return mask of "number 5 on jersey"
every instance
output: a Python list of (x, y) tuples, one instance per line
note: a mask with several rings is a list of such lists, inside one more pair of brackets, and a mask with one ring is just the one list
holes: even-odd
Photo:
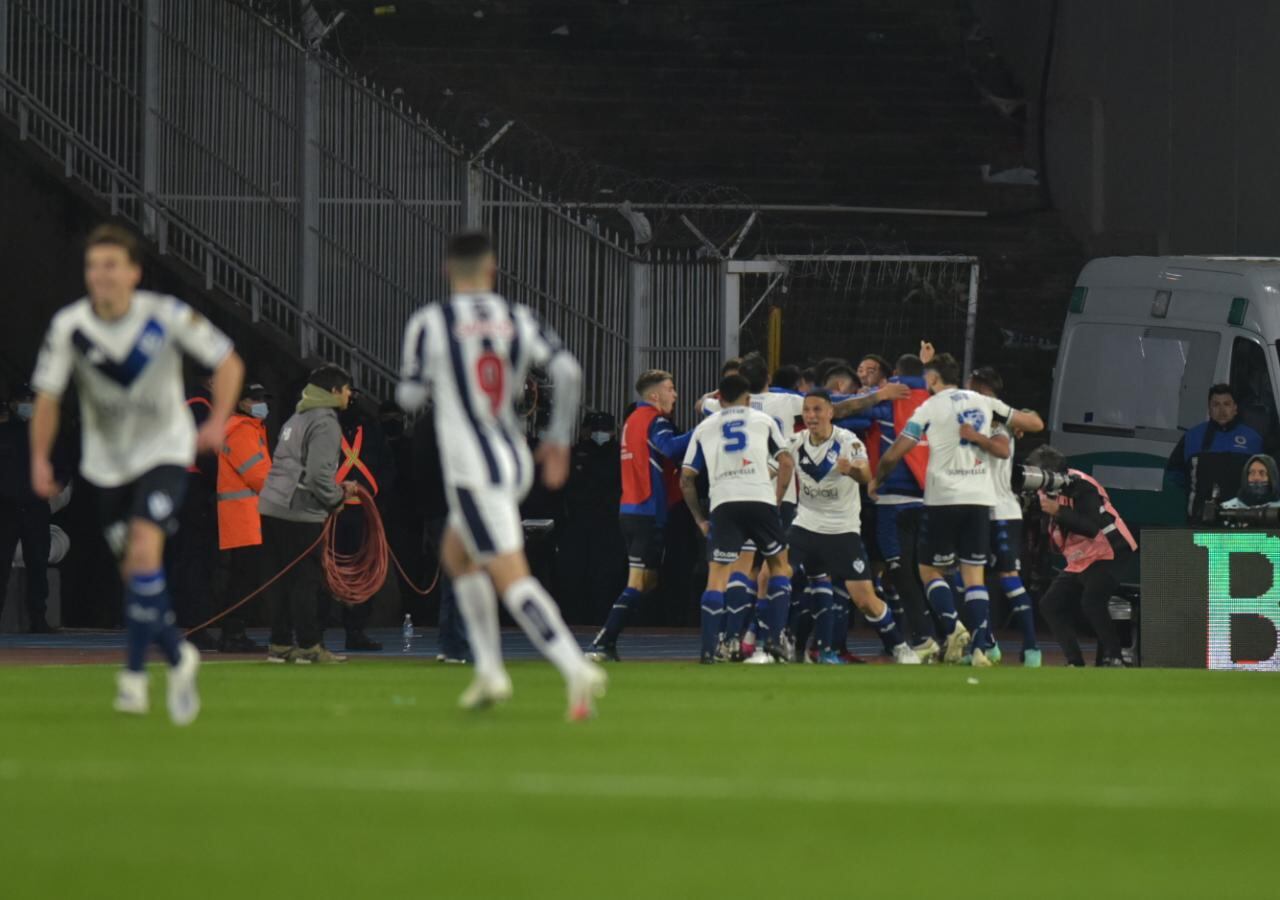
[(745, 430), (747, 422), (740, 420), (732, 420), (722, 424), (722, 436), (724, 440), (724, 449), (728, 452), (741, 452), (747, 447), (748, 439)]

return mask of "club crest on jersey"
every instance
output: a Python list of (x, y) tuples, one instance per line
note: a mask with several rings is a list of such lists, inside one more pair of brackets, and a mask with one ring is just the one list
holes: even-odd
[(834, 465), (837, 461), (837, 454), (834, 449), (828, 451), (826, 455), (826, 461), (829, 463)]

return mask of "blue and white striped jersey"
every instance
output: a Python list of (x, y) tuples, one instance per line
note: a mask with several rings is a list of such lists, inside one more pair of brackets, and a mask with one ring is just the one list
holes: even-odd
[(409, 321), (405, 332), (402, 380), (396, 398), (405, 410), (421, 409), (430, 395), (441, 452), (442, 472), (447, 483), (470, 487), (503, 487), (523, 493), (532, 484), (533, 464), (513, 403), (523, 396), (528, 369), (533, 365), (545, 367), (555, 387), (555, 400), (544, 440), (568, 445), (578, 413), (582, 377), (579, 365), (550, 330), (540, 324), (530, 310), (492, 293), (454, 295), (450, 300), (422, 308)]

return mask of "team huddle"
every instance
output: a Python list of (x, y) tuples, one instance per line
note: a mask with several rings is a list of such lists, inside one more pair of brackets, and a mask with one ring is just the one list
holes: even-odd
[[(1017, 565), (1020, 508), (1008, 484), (1014, 436), (1044, 428), (1035, 413), (1015, 411), (998, 399), (999, 377), (979, 369), (962, 390), (956, 361), (946, 354), (901, 357), (892, 375), (885, 360), (869, 355), (856, 373), (865, 390), (853, 393), (855, 373), (843, 363), (776, 387), (758, 354), (727, 364), (717, 391), (698, 400), (699, 426), (679, 435), (669, 419), (678, 396), (669, 373), (645, 372), (636, 384), (639, 402), (623, 428), (621, 524), (628, 548), (630, 578), (585, 655), (525, 560), (519, 507), (540, 463), (543, 482), (553, 491), (565, 484), (582, 377), (577, 361), (532, 313), (494, 293), (497, 266), (488, 237), (470, 232), (452, 238), (445, 258), (452, 296), (417, 313), (406, 326), (399, 405), (411, 413), (430, 406), (437, 432), (451, 434), (441, 460), (450, 513), (439, 553), (465, 621), (475, 661), (475, 676), (459, 703), (470, 710), (507, 700), (513, 691), (500, 650), (497, 598), (566, 680), (569, 720), (590, 718), (607, 682), (598, 660), (618, 658), (617, 641), (629, 613), (656, 584), (670, 511), (683, 500), (706, 537), (709, 569), (702, 599), (701, 661), (783, 662), (806, 656), (828, 664), (846, 661), (849, 607), (857, 607), (898, 663), (916, 664), (936, 657), (983, 666), (999, 660), (989, 620), (984, 570), (993, 565), (1024, 626), (1026, 665), (1040, 662)], [(103, 225), (89, 237), (85, 264), (86, 296), (55, 315), (37, 362), (31, 437), (32, 489), (46, 499), (60, 491), (50, 462), (64, 391), (76, 384), (84, 428), (81, 475), (99, 489), (102, 525), (124, 580), (127, 659), (117, 681), (116, 710), (134, 715), (149, 711), (145, 652), (154, 642), (169, 664), (167, 709), (177, 725), (197, 718), (199, 654), (176, 627), (162, 557), (196, 452), (217, 452), (241, 389), (244, 367), (228, 338), (182, 302), (139, 290), (141, 249), (133, 234)], [(556, 405), (534, 458), (513, 408), (531, 366), (543, 367), (556, 385)], [(198, 434), (183, 400), (182, 356), (211, 370), (211, 412)], [(340, 510), (347, 489), (304, 498), (302, 480), (282, 506)], [(313, 415), (332, 416), (346, 382)], [(953, 590), (963, 591), (962, 615)]]
[(1041, 664), (1032, 615), (1018, 571), (1021, 540), (1021, 505), (1011, 485), (1013, 442), (1018, 434), (1044, 429), (1036, 413), (1013, 410), (997, 397), (1002, 384), (993, 369), (978, 369), (962, 389), (957, 361), (924, 343), (921, 356), (903, 355), (891, 375), (883, 358), (867, 356), (857, 372), (866, 390), (850, 395), (853, 372), (842, 363), (801, 374), (791, 366), (786, 386), (772, 385), (765, 361), (755, 354), (725, 364), (718, 390), (698, 400), (697, 413), (705, 417), (693, 431), (679, 436), (670, 421), (677, 397), (671, 374), (658, 370), (643, 373), (636, 385), (639, 402), (623, 426), (621, 524), (628, 546), (630, 580), (587, 653), (595, 660), (618, 660), (617, 642), (629, 613), (656, 584), (669, 512), (682, 498), (707, 540), (708, 577), (701, 601), (701, 661), (759, 664), (805, 660), (835, 665), (856, 659), (846, 649), (850, 605), (858, 609), (897, 663), (916, 664), (936, 659), (985, 667), (1001, 660), (990, 622), (986, 570), (994, 570), (1022, 628), (1024, 665)]

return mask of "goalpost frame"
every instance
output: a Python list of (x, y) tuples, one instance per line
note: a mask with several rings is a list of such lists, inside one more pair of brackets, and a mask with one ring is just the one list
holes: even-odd
[[(967, 264), (969, 268), (969, 281), (965, 323), (963, 373), (966, 377), (973, 369), (978, 305), (980, 262), (978, 257), (963, 255), (857, 254), (827, 255), (803, 255), (785, 254), (753, 260), (726, 260), (724, 264), (724, 304), (722, 350), (724, 358), (736, 357), (740, 351), (739, 333), (743, 327), (790, 269), (791, 264), (808, 263), (875, 262), (932, 263)], [(742, 276), (748, 274), (768, 274), (774, 276), (758, 298), (742, 298)], [(745, 300), (749, 305), (745, 315), (740, 311)]]

